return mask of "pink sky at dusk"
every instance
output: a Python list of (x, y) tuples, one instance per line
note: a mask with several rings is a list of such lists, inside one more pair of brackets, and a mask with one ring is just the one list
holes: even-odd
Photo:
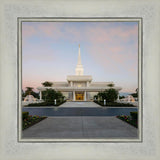
[(29, 86), (35, 89), (39, 86), (41, 86), (41, 83), (45, 81), (66, 81), (67, 75), (74, 75), (75, 68), (77, 63), (78, 51), (78, 44), (81, 44), (81, 49), (82, 63), (84, 67), (84, 74), (92, 75), (94, 81), (113, 81), (115, 85), (120, 86), (123, 88), (120, 92), (135, 92), (135, 90), (138, 86), (138, 23), (136, 22), (23, 22), (22, 27), (22, 55), (23, 59), (22, 64), (22, 87), (25, 91), (25, 87)]

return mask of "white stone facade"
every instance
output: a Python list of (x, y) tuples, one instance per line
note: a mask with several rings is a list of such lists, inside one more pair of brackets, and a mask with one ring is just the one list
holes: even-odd
[[(90, 75), (83, 75), (83, 71), (84, 71), (83, 67), (81, 63), (80, 45), (79, 44), (78, 62), (75, 71), (75, 75), (68, 75), (67, 78), (67, 82), (53, 82), (53, 83), (52, 87), (39, 87), (37, 88), (40, 92), (40, 101), (42, 98), (42, 93), (41, 91), (43, 91), (50, 88), (54, 89), (54, 90), (62, 92), (66, 99), (72, 101), (88, 101), (93, 100), (93, 96), (97, 94), (98, 92), (103, 91), (107, 89), (113, 88), (117, 90), (118, 91), (122, 89), (121, 87), (116, 87), (113, 82), (92, 82), (92, 76)], [(110, 86), (112, 83), (112, 87)]]

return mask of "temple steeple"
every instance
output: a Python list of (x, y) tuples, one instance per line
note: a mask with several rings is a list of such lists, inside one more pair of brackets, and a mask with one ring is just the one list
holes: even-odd
[(76, 71), (76, 75), (83, 75), (83, 71), (84, 71), (83, 67), (81, 63), (81, 58), (80, 47), (80, 43), (79, 46), (79, 50), (78, 57), (78, 61), (75, 71)]

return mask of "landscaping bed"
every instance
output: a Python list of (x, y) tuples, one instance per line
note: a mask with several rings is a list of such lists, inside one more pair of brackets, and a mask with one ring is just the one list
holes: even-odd
[(130, 112), (130, 116), (122, 115), (116, 116), (117, 118), (122, 120), (137, 128), (138, 128), (138, 118), (137, 120), (138, 116), (138, 113), (136, 112)]
[(24, 107), (29, 107), (36, 106), (34, 107), (38, 106), (36, 107), (42, 106), (58, 106), (66, 102), (67, 101), (61, 101), (63, 102), (57, 101), (56, 105), (55, 104), (54, 102), (47, 102), (37, 103), (33, 103), (29, 104), (26, 106)]
[(41, 121), (42, 120), (43, 120), (48, 117), (44, 117), (33, 115), (35, 116), (29, 115), (29, 112), (23, 112), (22, 115), (22, 130), (23, 130), (30, 127), (35, 124)]
[(112, 102), (106, 102), (106, 105), (104, 105), (104, 101), (93, 101), (96, 103), (100, 105), (106, 107), (104, 106), (118, 107), (127, 107), (129, 106), (136, 107), (132, 104), (128, 103), (124, 103)]

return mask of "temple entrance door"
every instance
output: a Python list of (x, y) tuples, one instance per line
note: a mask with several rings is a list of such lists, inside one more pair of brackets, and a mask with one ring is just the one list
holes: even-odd
[(76, 101), (84, 101), (84, 93), (80, 92), (76, 93)]

